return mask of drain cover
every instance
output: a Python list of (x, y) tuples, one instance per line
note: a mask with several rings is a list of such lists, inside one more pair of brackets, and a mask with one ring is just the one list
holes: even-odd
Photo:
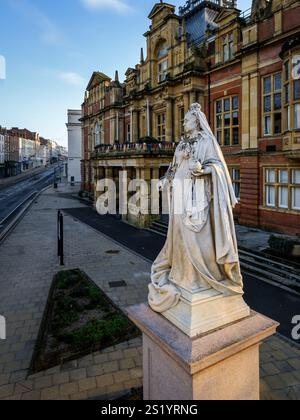
[(111, 255), (116, 255), (120, 253), (120, 251), (118, 250), (109, 250), (105, 252), (106, 254)]
[(110, 282), (109, 284), (110, 288), (116, 288), (127, 287), (127, 283), (124, 281), (118, 281), (114, 282)]

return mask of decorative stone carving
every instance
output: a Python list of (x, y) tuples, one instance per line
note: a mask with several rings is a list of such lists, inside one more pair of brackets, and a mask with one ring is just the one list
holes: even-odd
[(252, 19), (256, 20), (260, 20), (266, 17), (270, 10), (272, 6), (272, 1), (264, 0), (253, 0), (252, 5), (252, 10), (251, 15)]

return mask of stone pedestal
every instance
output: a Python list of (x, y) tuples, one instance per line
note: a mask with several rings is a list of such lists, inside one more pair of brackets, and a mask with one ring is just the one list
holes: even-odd
[(168, 400), (172, 401), (189, 400), (259, 400), (260, 393), (259, 376), (259, 347), (262, 340), (274, 334), (278, 326), (277, 323), (255, 312), (251, 312), (250, 316), (241, 320), (193, 339), (189, 337), (171, 323), (164, 317), (152, 311), (148, 305), (144, 304), (130, 307), (127, 311), (130, 318), (139, 328), (143, 332), (144, 384), (144, 400)]
[(250, 309), (246, 304), (242, 295), (231, 296), (227, 297), (213, 289), (202, 290), (197, 293), (191, 293), (181, 288), (181, 296), (179, 304), (171, 309), (163, 313), (164, 316), (188, 336), (192, 338), (216, 329), (223, 326), (250, 316)]

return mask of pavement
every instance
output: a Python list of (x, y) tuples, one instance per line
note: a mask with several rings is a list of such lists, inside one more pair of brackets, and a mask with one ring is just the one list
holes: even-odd
[[(0, 246), (0, 265), (4, 274), (0, 278), (0, 314), (5, 316), (7, 321), (7, 339), (0, 342), (0, 399), (26, 400), (80, 400), (102, 398), (118, 393), (122, 393), (142, 385), (142, 346), (141, 337), (56, 367), (33, 376), (29, 376), (29, 369), (53, 276), (60, 268), (58, 263), (56, 248), (56, 215), (58, 209), (85, 209), (85, 205), (72, 198), (70, 189), (63, 185), (55, 192), (51, 187), (39, 197), (11, 234)], [(127, 247), (75, 218), (71, 214), (65, 213), (65, 269), (81, 268), (121, 308), (146, 301), (151, 266), (150, 262)], [(300, 350), (277, 335), (263, 343), (261, 350), (261, 399), (266, 400), (300, 400)], [(123, 280), (127, 283), (127, 287), (110, 289), (109, 282)]]
[[(236, 225), (236, 229), (239, 246), (246, 249), (257, 252), (263, 251), (269, 248), (269, 240), (272, 234), (273, 236), (275, 232), (270, 232), (260, 229), (245, 226), (241, 225)], [(294, 237), (278, 233), (276, 233), (276, 236), (288, 238), (294, 240), (299, 238)]]

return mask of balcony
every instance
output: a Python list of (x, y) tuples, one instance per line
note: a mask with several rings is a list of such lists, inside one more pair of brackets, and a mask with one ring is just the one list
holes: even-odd
[(150, 144), (144, 143), (128, 143), (124, 144), (104, 145), (98, 147), (91, 155), (92, 159), (114, 158), (117, 157), (125, 157), (150, 156), (148, 157), (163, 155), (173, 156), (177, 145), (176, 143), (163, 142), (161, 143)]

